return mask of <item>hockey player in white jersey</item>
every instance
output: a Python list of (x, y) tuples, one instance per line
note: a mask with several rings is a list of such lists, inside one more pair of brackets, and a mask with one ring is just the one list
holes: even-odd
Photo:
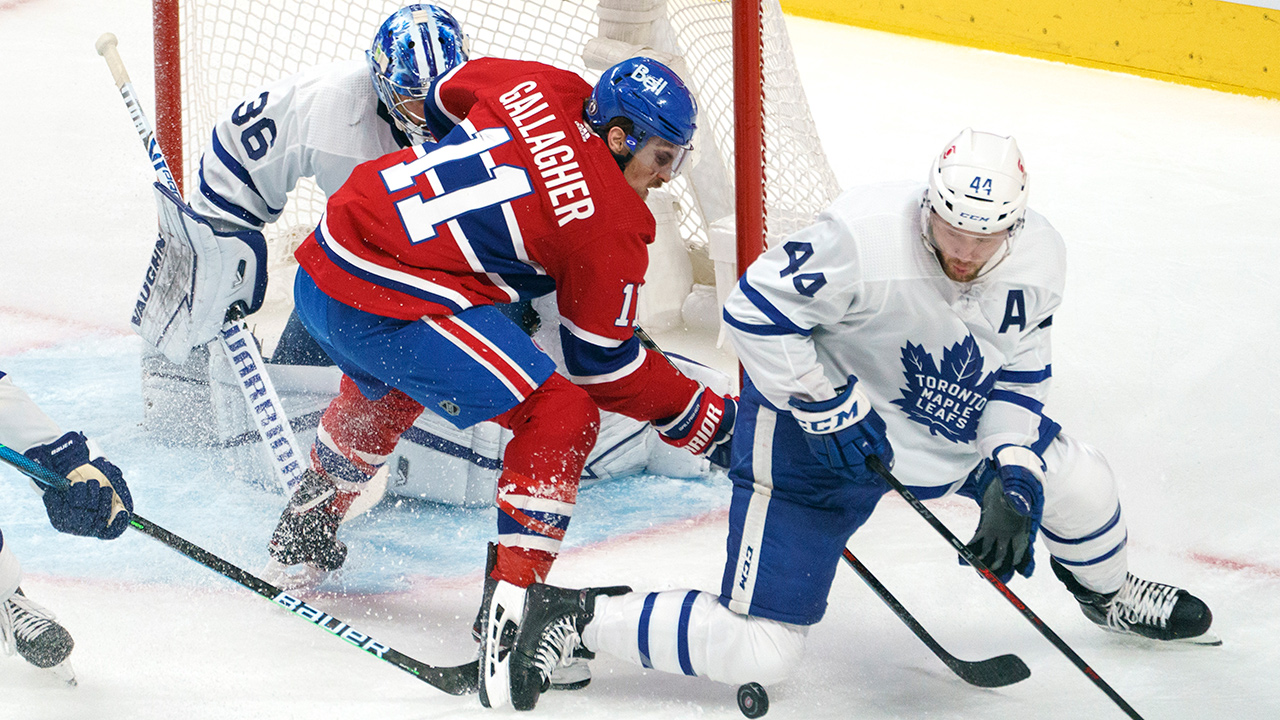
[[(467, 37), (457, 20), (444, 9), (430, 4), (412, 4), (393, 12), (382, 24), (364, 58), (314, 67), (253, 91), (217, 123), (199, 161), (198, 182), (189, 199), (191, 208), (209, 221), (215, 231), (260, 230), (281, 217), (289, 194), (301, 178), (312, 177), (326, 197), (337, 191), (357, 165), (405, 147), (436, 140), (424, 123), (422, 104), (430, 82), (468, 59)], [(287, 323), (274, 362), (330, 364), (293, 315)]]
[[(119, 537), (127, 528), (133, 507), (130, 493), (120, 470), (112, 463), (92, 450), (85, 436), (78, 432), (63, 432), (4, 372), (0, 370), (0, 443), (68, 479), (70, 483), (66, 490), (42, 489), (46, 511), (53, 527), (63, 533), (109, 539)], [(71, 635), (47, 609), (28, 598), (20, 587), (21, 565), (0, 532), (0, 645), (7, 654), (17, 654), (38, 668), (50, 668), (67, 682), (74, 684), (74, 674), (67, 659), (74, 646)]]
[(1087, 617), (1107, 630), (1164, 641), (1216, 644), (1207, 605), (1183, 589), (1138, 578), (1128, 572), (1126, 526), (1112, 472), (1099, 452), (1066, 434), (1042, 412), (1051, 374), (1049, 331), (1064, 290), (1064, 241), (1044, 217), (1027, 208), (1027, 174), (1014, 139), (966, 129), (934, 161), (927, 184), (887, 184), (847, 191), (811, 226), (775, 245), (750, 266), (726, 303), (724, 315), (746, 374), (734, 439), (728, 552), (719, 595), (694, 590), (645, 593), (530, 586), (510, 673), (512, 703), (523, 710), (534, 707), (549, 669), (573, 654), (604, 652), (648, 667), (730, 683), (780, 681), (797, 665), (808, 628), (822, 619), (841, 551), (889, 487), (865, 462), (876, 455), (922, 500), (960, 494), (981, 504), (980, 521), (969, 548), (1002, 579), (1033, 574), (1035, 540), (1039, 534), (1055, 574), (1074, 595)]

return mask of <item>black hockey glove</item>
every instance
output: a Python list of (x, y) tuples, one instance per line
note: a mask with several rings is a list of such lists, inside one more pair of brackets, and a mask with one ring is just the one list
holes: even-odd
[(1034, 543), (1040, 524), (1039, 512), (1030, 517), (1019, 513), (1004, 491), (1000, 475), (993, 476), (982, 497), (980, 519), (976, 532), (966, 547), (1003, 582), (1008, 584), (1015, 571), (1029, 579), (1034, 569)]

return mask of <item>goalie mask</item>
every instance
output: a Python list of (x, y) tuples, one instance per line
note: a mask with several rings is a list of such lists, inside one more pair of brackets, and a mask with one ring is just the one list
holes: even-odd
[[(981, 266), (971, 280), (990, 271), (1008, 254), (1011, 241), (1023, 225), (1027, 208), (1028, 178), (1016, 141), (1012, 138), (966, 128), (942, 150), (930, 169), (928, 186), (921, 204), (921, 234), (927, 245), (940, 256), (940, 260), (950, 276), (955, 268), (948, 267), (948, 261), (964, 263), (953, 248), (964, 247), (970, 252), (973, 244), (1000, 240), (1000, 246)], [(940, 234), (946, 235), (953, 253), (949, 249)]]
[(429, 86), (434, 79), (460, 65), (468, 59), (467, 39), (458, 22), (445, 10), (430, 4), (413, 4), (396, 11), (380, 27), (366, 56), (372, 80), (379, 98), (389, 111), (398, 128), (416, 144), (435, 139), (426, 128), (422, 113)]
[(667, 66), (651, 58), (635, 57), (616, 64), (605, 72), (595, 86), (585, 108), (586, 118), (597, 134), (604, 135), (611, 121), (621, 118), (629, 122), (620, 125), (627, 133), (626, 144), (633, 157), (644, 148), (651, 138), (659, 138), (674, 147), (669, 170), (672, 177), (679, 174), (692, 151), (692, 141), (696, 128), (697, 106), (693, 96), (680, 78)]

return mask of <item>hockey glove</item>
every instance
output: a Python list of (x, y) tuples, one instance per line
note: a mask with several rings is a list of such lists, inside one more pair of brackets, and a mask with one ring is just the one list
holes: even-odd
[(791, 398), (792, 413), (803, 431), (812, 454), (831, 469), (850, 478), (856, 482), (869, 483), (883, 482), (878, 475), (866, 467), (866, 458), (875, 455), (887, 468), (893, 465), (893, 451), (886, 434), (885, 423), (875, 410), (854, 375), (850, 375), (847, 383), (835, 398), (825, 401), (813, 402)]
[(68, 432), (52, 443), (32, 448), (25, 453), (30, 459), (68, 478), (70, 485), (65, 489), (45, 489), (43, 499), (52, 527), (64, 533), (108, 539), (119, 537), (128, 526), (133, 506), (130, 493), (119, 468), (103, 457), (93, 457), (85, 436), (78, 432)]
[(1029, 579), (1034, 570), (1034, 544), (1043, 513), (1043, 461), (1028, 447), (1013, 445), (1004, 445), (997, 449), (992, 458), (999, 475), (991, 480), (983, 495), (979, 525), (967, 547), (1003, 582), (1010, 582), (1015, 571)]
[(737, 410), (737, 401), (734, 397), (717, 395), (701, 383), (700, 388), (683, 411), (675, 416), (651, 421), (661, 438), (670, 445), (685, 448), (695, 455), (708, 458), (714, 466), (727, 469), (730, 461), (730, 447)]

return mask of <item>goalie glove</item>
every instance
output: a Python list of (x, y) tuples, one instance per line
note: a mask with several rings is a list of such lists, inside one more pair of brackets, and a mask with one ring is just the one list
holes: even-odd
[(850, 374), (847, 383), (834, 398), (823, 401), (808, 401), (793, 397), (789, 402), (793, 409), (791, 413), (804, 432), (812, 454), (830, 469), (860, 483), (876, 483), (883, 482), (878, 475), (866, 467), (866, 458), (876, 455), (887, 468), (893, 465), (893, 451), (886, 434), (886, 424), (874, 409), (855, 376)]
[(29, 449), (25, 454), (30, 459), (68, 479), (71, 485), (64, 489), (49, 488), (44, 491), (43, 500), (52, 526), (61, 532), (76, 535), (112, 539), (120, 536), (128, 526), (133, 507), (130, 493), (119, 468), (104, 458), (92, 452), (84, 435), (78, 432), (68, 432), (54, 442)]
[(737, 400), (732, 396), (716, 394), (699, 382), (699, 390), (682, 412), (672, 417), (651, 421), (660, 436), (667, 444), (687, 449), (696, 456), (707, 457), (713, 465), (725, 469), (729, 468), (731, 439), (737, 412)]

